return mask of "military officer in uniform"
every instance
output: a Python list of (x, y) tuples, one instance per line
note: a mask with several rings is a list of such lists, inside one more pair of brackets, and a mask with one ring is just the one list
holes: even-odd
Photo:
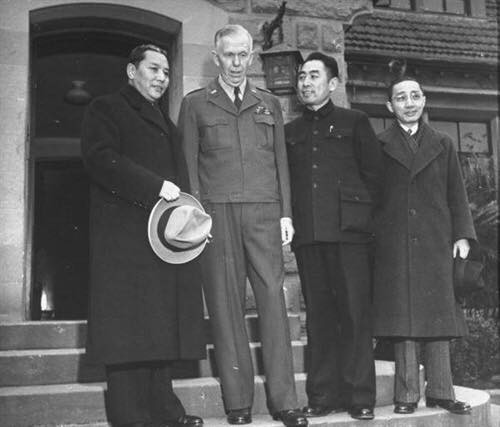
[(291, 180), (293, 218), (296, 231), (292, 246), (296, 256), (306, 307), (309, 360), (306, 387), (309, 404), (304, 410), (305, 415), (313, 417), (347, 409), (353, 418), (367, 420), (374, 418), (373, 408), (375, 403), (375, 377), (371, 333), (370, 298), (371, 285), (369, 260), (370, 224), (373, 207), (377, 198), (379, 170), (381, 155), (378, 142), (366, 115), (360, 112), (335, 106), (329, 97), (338, 85), (338, 67), (335, 59), (318, 52), (309, 54), (298, 73), (298, 95), (305, 107), (302, 116), (287, 124), (285, 128)]
[(290, 336), (283, 290), (284, 275), (282, 245), (290, 243), (293, 235), (291, 216), (289, 180), (282, 115), (279, 101), (270, 92), (256, 88), (245, 76), (252, 59), (252, 39), (248, 31), (238, 25), (228, 25), (216, 32), (213, 59), (219, 70), (219, 76), (206, 87), (188, 94), (183, 101), (179, 122), (192, 192), (203, 204), (213, 220), (213, 239), (201, 259), (205, 294), (213, 335), (216, 359), (228, 421), (232, 424), (250, 424), (254, 389), (254, 376), (245, 324), (245, 297), (246, 277), (250, 280), (256, 300), (260, 329), (269, 408), (274, 417), (288, 426), (307, 426), (307, 420), (298, 409), (293, 372)]

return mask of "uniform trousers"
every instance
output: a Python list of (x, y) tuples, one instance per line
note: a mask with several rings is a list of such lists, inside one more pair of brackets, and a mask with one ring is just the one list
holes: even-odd
[(376, 390), (374, 361), (372, 341), (371, 310), (371, 277), (368, 245), (347, 243), (315, 243), (301, 246), (295, 249), (295, 253), (306, 307), (306, 324), (308, 340), (308, 356), (306, 390), (310, 405), (320, 405), (334, 408), (355, 406), (374, 407)]
[(448, 340), (423, 339), (417, 341), (413, 339), (405, 339), (394, 342), (395, 360), (395, 402), (402, 403), (416, 403), (420, 400), (419, 366), (417, 354), (419, 344), (423, 347), (424, 353), (424, 364), (427, 383), (425, 393), (427, 397), (439, 399), (449, 399), (454, 400), (455, 396), (452, 381), (449, 342)]
[(108, 419), (113, 425), (125, 425), (133, 423), (143, 423), (155, 426), (165, 425), (168, 421), (177, 419), (185, 414), (184, 407), (173, 391), (172, 384), (170, 362), (166, 361), (142, 362), (106, 365), (106, 376), (107, 382), (106, 403)]
[(252, 407), (254, 391), (254, 374), (245, 321), (245, 300), (246, 280), (248, 276), (255, 297), (259, 324), (264, 372), (266, 376), (267, 404), (271, 413), (282, 410), (296, 408), (297, 402), (294, 378), (289, 327), (283, 289), (284, 272), (280, 225), (280, 203), (204, 203), (207, 212), (212, 216), (213, 224), (211, 233), (214, 237), (205, 249), (201, 259), (204, 293), (210, 320), (215, 350), (216, 362), (221, 382), (223, 399), (226, 411)]

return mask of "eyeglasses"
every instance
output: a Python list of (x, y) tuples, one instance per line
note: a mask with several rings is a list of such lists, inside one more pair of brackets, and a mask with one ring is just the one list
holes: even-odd
[(421, 92), (411, 92), (409, 96), (409, 98), (407, 94), (401, 94), (396, 96), (392, 98), (395, 102), (401, 104), (405, 103), (410, 99), (415, 102), (421, 101), (425, 95)]

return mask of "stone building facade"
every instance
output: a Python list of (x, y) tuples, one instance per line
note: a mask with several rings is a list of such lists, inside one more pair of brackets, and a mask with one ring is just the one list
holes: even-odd
[[(85, 318), (86, 278), (86, 178), (82, 173), (79, 149), (79, 129), (85, 102), (69, 94), (82, 89), (92, 97), (112, 91), (124, 84), (125, 59), (131, 47), (142, 42), (152, 42), (168, 48), (172, 70), (168, 101), (171, 117), (176, 120), (183, 95), (205, 84), (217, 74), (210, 56), (214, 32), (226, 23), (240, 23), (254, 35), (257, 56), (249, 75), (257, 85), (265, 87), (265, 78), (258, 54), (263, 41), (262, 24), (273, 19), (281, 2), (274, 0), (113, 0), (86, 2), (71, 0), (0, 0), (0, 64), (4, 85), (0, 110), (0, 323), (20, 322), (38, 318), (48, 297), (58, 307), (65, 307), (58, 318)], [(379, 129), (385, 126), (383, 86), (386, 82), (385, 67), (395, 53), (424, 76), (431, 110), (437, 113), (435, 120), (451, 130), (456, 123), (458, 136), (462, 135), (459, 122), (484, 124), (470, 129), (474, 134), (481, 133), (475, 147), (487, 146), (480, 156), (498, 172), (498, 115), (495, 58), (442, 57), (420, 45), (420, 54), (408, 56), (408, 45), (396, 53), (393, 47), (384, 50), (373, 44), (379, 33), (375, 23), (404, 15), (414, 23), (414, 30), (418, 32), (420, 18), (440, 21), (440, 11), (402, 9), (390, 10), (391, 1), (349, 0), (289, 0), (283, 22), (284, 42), (304, 55), (319, 49), (339, 61), (341, 85), (333, 97), (338, 105), (352, 105), (368, 112)], [(464, 24), (481, 27), (491, 22), (491, 13), (496, 13), (489, 0), (466, 1), (468, 16), (446, 13), (446, 19), (456, 23), (448, 29), (452, 32)], [(298, 283), (294, 270), (293, 256), (286, 251), (290, 308), (298, 309)], [(295, 95), (284, 95), (280, 97), (286, 121), (299, 113)], [(403, 26), (392, 35), (407, 38)], [(422, 0), (407, 4), (425, 6)], [(53, 291), (53, 283), (63, 289)], [(486, 128), (487, 142), (482, 136)]]

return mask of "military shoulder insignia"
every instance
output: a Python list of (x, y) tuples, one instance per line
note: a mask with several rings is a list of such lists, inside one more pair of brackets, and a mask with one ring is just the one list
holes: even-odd
[(187, 95), (195, 93), (203, 90), (204, 88), (202, 87), (200, 88), (198, 88), (191, 91), (186, 94)]
[(271, 91), (265, 88), (257, 87), (256, 88), (256, 89), (261, 91), (264, 92), (268, 93), (272, 93)]

